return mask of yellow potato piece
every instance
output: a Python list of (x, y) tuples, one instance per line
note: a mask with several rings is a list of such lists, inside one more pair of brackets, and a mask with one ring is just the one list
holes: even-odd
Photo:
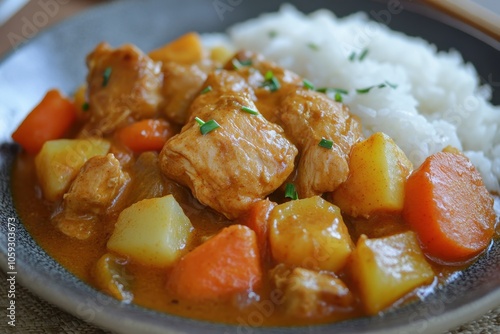
[(364, 235), (360, 237), (350, 259), (349, 266), (353, 277), (358, 286), (362, 303), (367, 313), (373, 315), (388, 307), (409, 292), (422, 285), (431, 283), (434, 277), (433, 270), (426, 260), (420, 248), (415, 234), (411, 231), (382, 238), (369, 239)]
[(155, 61), (167, 62), (170, 61), (189, 64), (199, 61), (203, 58), (204, 49), (200, 37), (197, 33), (190, 32), (163, 46), (150, 52), (148, 56)]
[(298, 266), (309, 269), (337, 271), (344, 266), (353, 248), (353, 244), (347, 229), (343, 221), (339, 208), (324, 200), (318, 196), (292, 201), (276, 206), (270, 214), (270, 243), (272, 255), (276, 261), (294, 266)]
[(52, 140), (45, 143), (35, 159), (35, 166), (39, 182), (45, 198), (51, 201), (55, 201), (62, 198), (62, 195), (66, 192), (82, 166), (86, 161), (95, 156), (106, 155), (110, 148), (110, 143), (102, 139), (60, 139), (58, 140)]
[(187, 242), (193, 230), (191, 222), (173, 196), (169, 195), (164, 197), (145, 199), (138, 202), (123, 210), (119, 216), (113, 232), (107, 244), (108, 249), (119, 254), (127, 256), (139, 263), (159, 267), (169, 266), (184, 254)]
[(389, 136), (380, 132), (374, 134), (367, 139), (354, 145), (351, 151), (349, 161), (349, 174), (347, 180), (338, 187), (333, 196), (333, 202), (340, 207), (342, 211), (354, 217), (369, 217), (374, 214), (387, 212), (394, 213), (401, 212), (404, 200), (404, 189), (407, 178), (414, 167), (403, 152)]

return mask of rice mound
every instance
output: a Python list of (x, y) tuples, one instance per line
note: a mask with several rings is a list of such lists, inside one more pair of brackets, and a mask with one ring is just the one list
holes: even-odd
[[(451, 145), (464, 151), (481, 173), (488, 190), (500, 193), (500, 107), (491, 105), (488, 101), (491, 97), (491, 89), (487, 86), (481, 86), (477, 73), (472, 65), (465, 62), (457, 51), (438, 52), (436, 47), (420, 38), (410, 37), (369, 19), (365, 13), (357, 13), (344, 18), (337, 18), (331, 11), (321, 10), (307, 15), (286, 4), (279, 12), (267, 14), (231, 27), (228, 32), (228, 36), (207, 38), (209, 44), (220, 42), (224, 39), (232, 49), (247, 49), (259, 53), (308, 79), (317, 87), (341, 88), (350, 91), (342, 99), (361, 120), (366, 136), (381, 131), (392, 137), (413, 163), (416, 168), (431, 154)], [(360, 93), (355, 90), (373, 87), (366, 93)]]

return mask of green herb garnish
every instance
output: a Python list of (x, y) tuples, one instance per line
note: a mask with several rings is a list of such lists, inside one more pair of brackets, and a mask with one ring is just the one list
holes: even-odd
[(202, 135), (204, 135), (220, 127), (220, 125), (214, 120), (213, 119), (206, 122), (197, 117), (195, 117), (196, 122), (200, 125), (200, 131)]
[(332, 149), (333, 145), (333, 141), (323, 138), (322, 138), (319, 143), (318, 145), (321, 147), (328, 149)]
[(269, 71), (266, 72), (264, 77), (265, 81), (263, 82), (262, 87), (268, 87), (271, 92), (273, 92), (279, 89), (281, 86), (278, 79), (275, 77), (273, 72), (269, 70)]
[(311, 49), (315, 51), (318, 51), (319, 50), (319, 46), (317, 44), (313, 43), (308, 43), (307, 46)]
[(259, 115), (259, 112), (258, 111), (251, 108), (250, 107), (242, 106), (241, 109), (243, 111), (250, 114), (255, 115)]
[(252, 64), (252, 60), (250, 59), (238, 60), (240, 59), (234, 58), (232, 60), (233, 67), (237, 70), (242, 68), (243, 67), (251, 66)]
[(334, 98), (334, 100), (337, 102), (341, 102), (339, 103), (343, 102), (343, 98), (341, 94), (342, 93), (336, 92)]
[(112, 68), (111, 67), (107, 67), (104, 71), (103, 74), (103, 78), (102, 87), (106, 87), (108, 83), (112, 72)]
[(285, 187), (285, 197), (293, 200), (297, 200), (298, 198), (298, 194), (294, 184), (290, 183), (287, 183)]
[(268, 37), (270, 38), (274, 38), (276, 37), (278, 33), (275, 31), (269, 31), (268, 33)]
[(315, 88), (314, 84), (312, 84), (309, 80), (305, 79), (303, 81), (303, 86), (306, 88), (311, 90), (315, 90)]
[(202, 95), (212, 91), (212, 87), (209, 85), (203, 89), (200, 93)]
[(382, 88), (389, 87), (396, 90), (397, 86), (396, 84), (393, 84), (387, 81), (384, 81), (384, 83), (367, 87), (366, 88), (356, 89), (356, 92), (360, 94), (365, 94), (369, 92), (374, 88)]
[(364, 48), (359, 55), (359, 56), (354, 52), (351, 53), (348, 58), (351, 62), (356, 60), (357, 59), (359, 61), (363, 61), (366, 57), (368, 55), (369, 51), (367, 48)]

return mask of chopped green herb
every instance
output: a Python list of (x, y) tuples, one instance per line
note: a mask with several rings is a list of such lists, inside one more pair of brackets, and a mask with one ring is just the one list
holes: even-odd
[(108, 83), (112, 72), (112, 68), (111, 67), (107, 67), (104, 71), (103, 74), (103, 78), (102, 87), (106, 87)]
[(319, 50), (319, 46), (316, 44), (312, 43), (308, 43), (307, 46), (311, 49), (315, 51), (318, 51)]
[(333, 145), (333, 141), (323, 138), (322, 138), (319, 143), (318, 145), (321, 147), (328, 149), (332, 149)]
[(195, 117), (195, 121), (201, 126), (205, 124), (205, 122), (198, 117)]
[(389, 87), (396, 90), (397, 86), (396, 84), (393, 84), (387, 81), (384, 81), (384, 83), (379, 84), (360, 89), (356, 89), (356, 92), (360, 94), (364, 94), (369, 92), (374, 88), (382, 88)]
[(364, 48), (358, 58), (360, 60), (358, 61), (363, 61), (364, 59), (367, 55), (369, 51), (367, 51), (369, 50), (365, 48), (365, 50)]
[(209, 85), (203, 89), (200, 93), (202, 95), (212, 91), (212, 87)]
[(268, 33), (268, 37), (270, 38), (274, 38), (276, 37), (278, 33), (275, 31), (269, 31)]
[(213, 119), (206, 122), (197, 117), (195, 117), (196, 122), (200, 125), (200, 131), (202, 135), (204, 135), (220, 127), (220, 125), (214, 120)]
[(232, 60), (233, 68), (237, 70), (243, 68), (241, 67), (251, 66), (252, 64), (252, 60), (250, 59), (238, 60), (240, 59), (233, 58)]
[(90, 107), (88, 102), (84, 102), (81, 107), (84, 112), (85, 110), (85, 112), (89, 110), (89, 106)]
[(253, 64), (252, 59), (248, 58), (250, 59), (239, 60), (240, 64), (243, 66), (251, 66)]
[(348, 91), (344, 89), (336, 88), (330, 88), (324, 87), (322, 88), (317, 88), (316, 91), (322, 93), (337, 93), (347, 95), (348, 93)]
[(338, 102), (343, 102), (343, 98), (341, 94), (342, 93), (336, 92), (334, 98), (335, 101)]
[(312, 84), (309, 80), (305, 79), (303, 81), (303, 86), (306, 88), (311, 90), (315, 90), (315, 88), (314, 84)]
[(358, 56), (356, 52), (353, 51), (349, 56), (348, 58), (351, 62), (356, 60), (357, 59), (359, 61), (363, 61), (366, 57), (368, 55), (369, 51), (367, 48), (364, 48)]
[(267, 71), (265, 74), (264, 78), (265, 80), (261, 86), (264, 87), (268, 87), (271, 92), (273, 92), (279, 89), (281, 86), (278, 79), (275, 77), (272, 71)]
[(255, 115), (259, 115), (259, 112), (258, 111), (248, 107), (244, 106), (242, 106), (241, 109), (243, 111), (250, 114)]
[(285, 197), (293, 200), (297, 200), (298, 198), (298, 194), (294, 185), (295, 184), (289, 183), (287, 183), (285, 187)]

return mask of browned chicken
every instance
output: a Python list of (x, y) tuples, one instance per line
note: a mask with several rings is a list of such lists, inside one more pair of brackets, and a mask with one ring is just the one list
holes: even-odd
[(169, 62), (163, 63), (162, 70), (164, 77), (164, 82), (162, 92), (164, 99), (164, 103), (162, 109), (165, 116), (170, 120), (181, 125), (185, 124), (189, 116), (188, 109), (190, 105), (200, 91), (207, 77), (207, 73), (213, 68), (211, 62), (207, 60), (199, 63), (186, 65), (173, 62)]
[[(211, 207), (231, 219), (236, 218), (249, 209), (252, 203), (263, 198), (278, 188), (286, 179), (294, 169), (294, 160), (298, 150), (283, 135), (283, 130), (260, 115), (255, 115), (245, 112), (241, 107), (247, 107), (252, 110), (258, 110), (249, 95), (245, 93), (247, 87), (237, 73), (232, 73), (222, 70), (212, 74), (211, 82), (215, 85), (216, 78), (220, 78), (218, 90), (224, 90), (223, 94), (212, 91), (198, 97), (204, 103), (195, 100), (191, 108), (191, 118), (181, 132), (166, 143), (160, 155), (160, 166), (165, 175), (189, 187), (200, 202)], [(195, 116), (204, 121), (215, 120), (221, 127), (203, 135), (200, 131), (200, 126), (194, 118)], [(229, 83), (226, 87), (222, 83)], [(232, 76), (232, 80), (227, 79)]]
[(255, 102), (263, 116), (267, 118), (270, 122), (278, 123), (279, 119), (277, 115), (277, 107), (283, 97), (283, 93), (287, 91), (288, 88), (293, 89), (297, 89), (303, 86), (303, 79), (298, 75), (291, 71), (285, 69), (270, 61), (265, 60), (262, 55), (253, 53), (249, 51), (240, 51), (226, 64), (225, 69), (237, 71), (245, 80), (255, 93)]
[[(280, 122), (288, 136), (299, 149), (300, 153), (300, 160), (298, 165), (296, 183), (298, 193), (301, 198), (305, 198), (324, 193), (334, 191), (340, 184), (346, 180), (348, 173), (348, 155), (353, 144), (362, 139), (362, 130), (360, 122), (350, 114), (347, 106), (329, 99), (326, 95), (311, 90), (294, 88), (289, 90), (280, 104), (278, 114)], [(333, 143), (331, 149), (318, 145), (323, 138)]]
[(63, 196), (63, 205), (62, 210), (56, 218), (58, 228), (66, 235), (79, 239), (87, 239), (91, 235), (96, 218), (105, 213), (115, 204), (125, 186), (128, 182), (130, 178), (128, 174), (122, 171), (119, 161), (111, 153), (105, 156), (96, 156), (88, 160), (82, 167), (67, 193)]
[(101, 43), (96, 48), (87, 58), (87, 65), (89, 70), (87, 78), (89, 106), (89, 120), (81, 134), (82, 137), (100, 136), (108, 134), (119, 127), (132, 121), (155, 116), (161, 99), (160, 91), (162, 83), (161, 64), (153, 61), (139, 49), (132, 45), (125, 45), (114, 50), (107, 43)]
[(280, 264), (270, 271), (270, 275), (275, 286), (279, 290), (282, 297), (280, 303), (289, 315), (305, 318), (326, 316), (340, 309), (349, 307), (353, 305), (354, 299), (350, 291), (347, 287), (344, 282), (330, 273), (325, 273), (299, 268), (291, 269), (282, 264)]

